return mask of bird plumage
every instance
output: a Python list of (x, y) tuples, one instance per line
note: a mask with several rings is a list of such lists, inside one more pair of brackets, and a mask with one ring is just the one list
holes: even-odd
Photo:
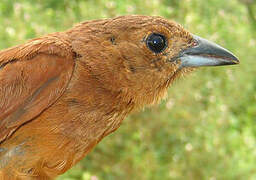
[[(123, 16), (111, 19), (88, 21), (80, 24), (71, 29), (64, 32), (50, 34), (43, 37), (31, 40), (24, 44), (0, 52), (0, 178), (5, 179), (52, 179), (68, 170), (81, 159), (104, 137), (118, 128), (125, 117), (132, 111), (160, 101), (165, 95), (172, 81), (185, 72), (193, 70), (194, 67), (181, 68), (182, 61), (179, 57), (182, 51), (197, 45), (193, 35), (174, 22), (166, 20), (160, 17), (140, 16), (134, 15), (132, 16)], [(166, 47), (158, 52), (152, 52), (147, 41), (152, 33), (157, 34), (152, 38), (157, 40), (152, 42), (153, 47), (159, 38), (166, 43)], [(156, 44), (155, 48), (162, 48), (165, 44), (160, 45)]]

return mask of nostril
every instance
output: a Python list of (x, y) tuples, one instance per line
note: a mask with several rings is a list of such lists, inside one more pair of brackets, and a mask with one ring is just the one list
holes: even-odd
[(198, 41), (194, 40), (192, 43), (192, 45), (193, 47), (198, 46), (199, 42), (198, 44)]

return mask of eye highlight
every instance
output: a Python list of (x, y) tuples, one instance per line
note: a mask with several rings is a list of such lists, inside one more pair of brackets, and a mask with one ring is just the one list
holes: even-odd
[(157, 33), (153, 33), (149, 35), (146, 40), (147, 47), (153, 52), (156, 53), (160, 53), (166, 49), (167, 45), (167, 41), (165, 36)]

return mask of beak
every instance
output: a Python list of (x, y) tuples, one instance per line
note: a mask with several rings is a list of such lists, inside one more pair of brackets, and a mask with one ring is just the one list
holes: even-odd
[(209, 66), (213, 66), (230, 65), (239, 64), (239, 61), (237, 57), (227, 50), (220, 46), (214, 43), (202, 38), (195, 35), (193, 35), (194, 40), (196, 43), (196, 45), (182, 51), (179, 56), (181, 61), (181, 67), (192, 67)]

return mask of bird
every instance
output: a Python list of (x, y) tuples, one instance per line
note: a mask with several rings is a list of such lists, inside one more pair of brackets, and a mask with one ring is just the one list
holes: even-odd
[(167, 90), (178, 77), (189, 73), (202, 66), (234, 65), (239, 63), (238, 58), (228, 50), (212, 42), (191, 33), (175, 22), (159, 16), (127, 15), (113, 18), (85, 21), (65, 31), (53, 33), (27, 41), (23, 44), (8, 48), (0, 51), (0, 180), (54, 179), (68, 170), (88, 154), (104, 137), (118, 129), (125, 117), (131, 113), (147, 106), (159, 103), (167, 95)]

